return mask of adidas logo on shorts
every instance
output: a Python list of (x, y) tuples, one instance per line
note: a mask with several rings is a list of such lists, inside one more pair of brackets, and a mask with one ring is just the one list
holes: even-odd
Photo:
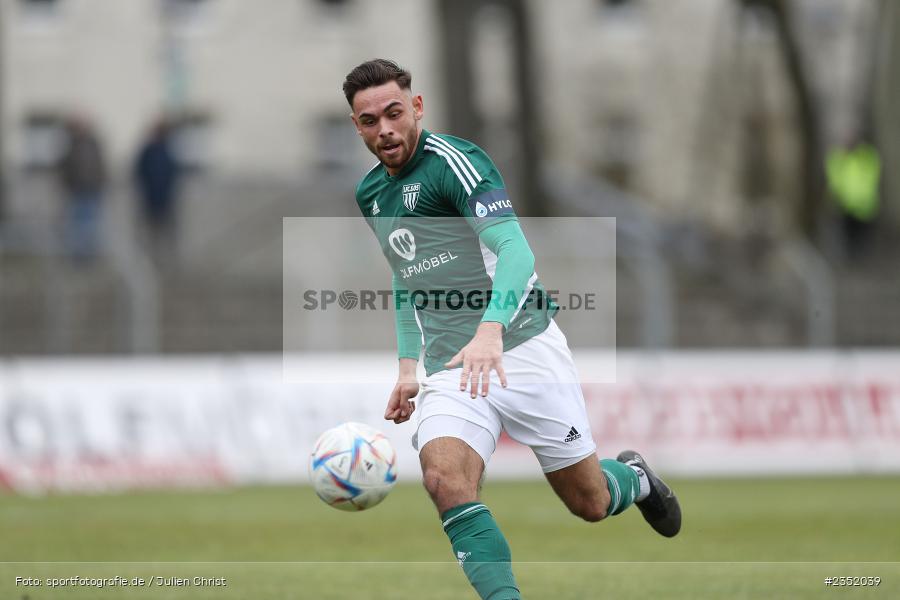
[(564, 442), (568, 443), (578, 439), (583, 436), (572, 426), (570, 430), (564, 441)]

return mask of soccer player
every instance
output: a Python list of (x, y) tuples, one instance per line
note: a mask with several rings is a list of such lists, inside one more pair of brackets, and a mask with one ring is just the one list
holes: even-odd
[[(411, 74), (390, 60), (376, 59), (355, 67), (342, 85), (358, 133), (379, 162), (364, 176), (357, 189), (356, 200), (392, 269), (400, 372), (383, 417), (398, 424), (408, 420), (416, 407), (412, 399), (419, 395), (419, 419), (413, 444), (419, 451), (424, 486), (435, 504), (456, 557), (475, 590), (483, 599), (504, 600), (521, 598), (512, 572), (510, 548), (488, 508), (478, 500), (481, 478), (502, 430), (533, 450), (552, 488), (572, 513), (591, 523), (621, 513), (634, 502), (656, 532), (671, 538), (681, 527), (681, 511), (674, 494), (635, 451), (622, 451), (617, 460), (597, 458), (577, 374), (566, 339), (552, 318), (559, 307), (549, 300), (534, 271), (535, 260), (517, 220), (501, 176), (486, 153), (469, 141), (423, 129), (424, 99), (411, 91)], [(420, 386), (415, 373), (423, 339), (426, 378)]]

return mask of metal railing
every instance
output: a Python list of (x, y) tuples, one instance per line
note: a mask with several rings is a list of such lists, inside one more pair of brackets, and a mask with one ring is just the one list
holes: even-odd
[(648, 349), (672, 347), (675, 337), (675, 299), (670, 268), (660, 250), (659, 235), (654, 222), (642, 209), (646, 202), (614, 187), (601, 179), (574, 172), (561, 165), (554, 164), (547, 167), (543, 173), (546, 188), (554, 191), (554, 203), (568, 215), (575, 211), (586, 216), (616, 218), (617, 242), (617, 254), (623, 264), (631, 273), (640, 291), (638, 302), (641, 315), (638, 334), (641, 346)]
[[(615, 217), (617, 221), (617, 255), (633, 277), (639, 289), (639, 344), (645, 348), (664, 348), (673, 346), (676, 332), (676, 296), (671, 267), (662, 249), (661, 237), (658, 225), (644, 209), (647, 202), (617, 188), (600, 178), (569, 172), (559, 165), (554, 165), (545, 172), (546, 181), (553, 183), (545, 188), (554, 190), (557, 205), (568, 212), (574, 211), (587, 216)], [(809, 347), (833, 346), (836, 342), (836, 286), (833, 270), (821, 253), (805, 239), (794, 238), (778, 244), (777, 251), (782, 257), (785, 265), (804, 289), (806, 342)]]
[[(124, 308), (125, 322), (121, 350), (136, 353), (151, 353), (159, 351), (160, 295), (156, 270), (151, 261), (139, 248), (127, 215), (113, 208), (117, 203), (111, 202), (102, 227), (101, 243), (95, 261), (108, 268), (118, 282), (116, 301)], [(4, 258), (10, 255), (39, 259), (39, 278), (43, 287), (45, 325), (45, 350), (50, 353), (65, 353), (73, 350), (73, 344), (69, 334), (73, 328), (69, 302), (62, 301), (71, 285), (71, 277), (79, 276), (76, 267), (68, 264), (68, 254), (62, 240), (60, 222), (46, 220), (0, 222), (0, 267)], [(4, 285), (2, 268), (0, 268), (0, 287)]]

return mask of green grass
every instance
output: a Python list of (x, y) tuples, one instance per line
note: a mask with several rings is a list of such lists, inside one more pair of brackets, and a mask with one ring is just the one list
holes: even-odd
[[(0, 497), (0, 579), (0, 599), (159, 598), (461, 599), (475, 597), (455, 563), (431, 503), (420, 486), (399, 486), (381, 506), (359, 514), (341, 513), (322, 504), (308, 488), (254, 488), (238, 490), (98, 496)], [(635, 510), (595, 525), (572, 518), (544, 482), (515, 483), (487, 482), (483, 498), (495, 514), (512, 547), (517, 576), (525, 598), (580, 599), (609, 598), (746, 598), (893, 597), (900, 589), (900, 478), (812, 479), (716, 480), (674, 482), (684, 509), (684, 529), (671, 541), (654, 534)], [(74, 575), (89, 577), (226, 577), (229, 587), (57, 588), (15, 586), (15, 577), (66, 577)], [(882, 576), (879, 588), (824, 588), (824, 576)]]

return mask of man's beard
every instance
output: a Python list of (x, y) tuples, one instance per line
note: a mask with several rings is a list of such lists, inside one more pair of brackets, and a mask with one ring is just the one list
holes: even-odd
[(414, 129), (409, 136), (400, 138), (396, 143), (399, 144), (399, 152), (392, 156), (385, 156), (382, 154), (383, 148), (376, 147), (373, 152), (380, 161), (386, 166), (392, 169), (400, 169), (410, 160), (414, 152), (417, 139), (418, 131)]

